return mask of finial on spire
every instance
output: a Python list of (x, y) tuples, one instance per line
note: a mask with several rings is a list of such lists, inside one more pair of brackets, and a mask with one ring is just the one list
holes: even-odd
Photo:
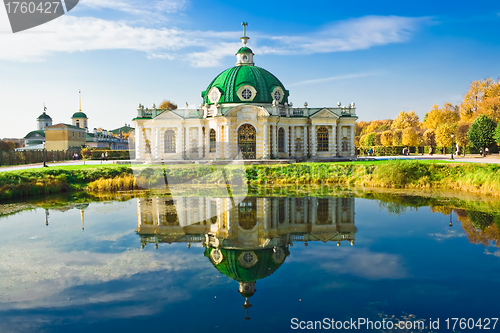
[(44, 114), (47, 110), (47, 106), (46, 108), (45, 103), (43, 103)]
[(81, 107), (81, 91), (79, 88), (79, 112), (82, 112)]
[(242, 22), (241, 25), (243, 26), (243, 30), (244, 34), (243, 37), (239, 38), (241, 39), (244, 46), (246, 46), (248, 39), (250, 39), (250, 38), (246, 36), (246, 28), (248, 25), (248, 23), (246, 22)]

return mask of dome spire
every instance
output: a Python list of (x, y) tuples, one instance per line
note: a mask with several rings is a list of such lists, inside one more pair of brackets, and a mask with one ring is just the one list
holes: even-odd
[(239, 38), (242, 40), (243, 46), (246, 46), (248, 39), (250, 39), (250, 38), (246, 36), (246, 28), (248, 25), (248, 23), (246, 22), (242, 22), (241, 24), (243, 27), (243, 37)]
[(79, 90), (79, 112), (82, 112), (81, 105), (81, 90)]

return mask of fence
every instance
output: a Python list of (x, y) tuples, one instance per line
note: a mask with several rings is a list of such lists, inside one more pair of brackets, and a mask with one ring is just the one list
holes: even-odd
[[(44, 159), (44, 152), (41, 150), (31, 150), (33, 151), (26, 150), (28, 151), (4, 152), (0, 152), (0, 166), (18, 165), (27, 164), (39, 163), (43, 163)], [(65, 151), (45, 151), (46, 155), (45, 160), (48, 162), (54, 162), (68, 160), (72, 159), (75, 151), (71, 150)]]

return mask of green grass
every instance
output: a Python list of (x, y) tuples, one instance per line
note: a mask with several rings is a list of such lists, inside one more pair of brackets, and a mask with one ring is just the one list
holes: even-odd
[(343, 187), (348, 186), (377, 187), (404, 189), (436, 188), (466, 191), (474, 193), (500, 195), (500, 166), (495, 164), (466, 163), (407, 160), (387, 160), (381, 161), (342, 162), (338, 163), (302, 163), (283, 165), (271, 165), (229, 166), (225, 167), (208, 165), (133, 166), (135, 173), (129, 165), (73, 165), (3, 172), (0, 173), (0, 200), (4, 200), (80, 190), (105, 191), (122, 191), (138, 189), (165, 189), (165, 184), (167, 179), (176, 183), (187, 183), (192, 185), (215, 184), (224, 185), (227, 180), (235, 184), (241, 176), (245, 176), (251, 186), (268, 185), (286, 186), (291, 185), (302, 186), (306, 184), (312, 185), (323, 184)]

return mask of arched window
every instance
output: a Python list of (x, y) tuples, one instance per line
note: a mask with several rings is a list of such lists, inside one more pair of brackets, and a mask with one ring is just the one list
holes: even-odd
[(210, 152), (216, 152), (216, 133), (214, 129), (211, 129), (210, 132)]
[(165, 153), (175, 153), (176, 151), (176, 141), (175, 132), (172, 130), (167, 130), (165, 133)]
[(278, 131), (278, 152), (284, 152), (285, 144), (285, 130), (282, 128), (281, 127)]
[(79, 127), (80, 127), (80, 123), (79, 120), (76, 120), (76, 126)]
[(319, 128), (317, 132), (317, 145), (318, 151), (328, 151), (329, 136), (328, 129), (325, 127), (323, 126)]

